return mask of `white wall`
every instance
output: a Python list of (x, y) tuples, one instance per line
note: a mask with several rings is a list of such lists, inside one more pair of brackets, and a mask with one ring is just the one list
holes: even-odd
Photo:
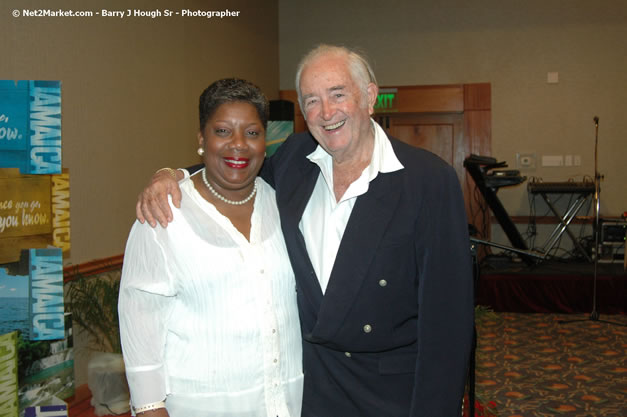
[[(0, 6), (0, 51), (0, 79), (37, 79), (62, 81), (62, 113), (63, 166), (69, 168), (71, 179), (71, 257), (67, 262), (75, 264), (121, 254), (134, 218), (136, 197), (154, 171), (162, 166), (186, 166), (197, 162), (198, 97), (204, 88), (217, 79), (232, 76), (248, 79), (260, 86), (270, 99), (278, 97), (278, 1), (217, 0), (209, 2), (200, 0), (155, 1), (145, 0), (72, 0), (58, 1), (36, 0), (3, 0)], [(235, 17), (215, 18), (193, 17), (109, 17), (12, 17), (13, 9), (23, 13), (23, 9), (88, 11), (115, 10), (228, 10), (241, 12)]]
[[(374, 63), (380, 85), (419, 85), (488, 82), (492, 84), (492, 155), (515, 168), (516, 152), (534, 152), (540, 160), (542, 155), (581, 155), (581, 167), (544, 167), (523, 171), (524, 175), (542, 178), (546, 181), (580, 180), (594, 175), (594, 116), (599, 116), (599, 170), (605, 177), (602, 186), (602, 215), (618, 215), (627, 210), (625, 157), (627, 144), (627, 2), (620, 0), (603, 0), (596, 2), (584, 0), (530, 0), (522, 2), (507, 2), (496, 0), (401, 1), (369, 2), (355, 0), (306, 2), (301, 0), (279, 0), (281, 89), (292, 89), (296, 63), (309, 48), (318, 43), (336, 43), (364, 48)], [(526, 186), (522, 185), (499, 191), (499, 195), (510, 215), (528, 215), (529, 211)], [(547, 84), (547, 72), (559, 72), (559, 84)], [(544, 214), (547, 205), (538, 204), (538, 214)], [(496, 225), (494, 237), (501, 241), (500, 233)]]

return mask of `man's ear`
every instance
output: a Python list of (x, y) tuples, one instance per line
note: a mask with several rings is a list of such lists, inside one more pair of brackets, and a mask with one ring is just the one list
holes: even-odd
[(367, 87), (368, 105), (369, 115), (372, 115), (374, 112), (374, 105), (376, 104), (378, 93), (378, 87), (373, 83), (369, 83)]

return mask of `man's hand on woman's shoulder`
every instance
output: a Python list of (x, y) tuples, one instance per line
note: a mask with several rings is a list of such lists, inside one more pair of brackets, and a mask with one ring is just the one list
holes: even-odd
[(181, 191), (177, 182), (185, 177), (182, 171), (169, 168), (164, 168), (159, 170), (152, 175), (149, 185), (139, 194), (136, 206), (136, 214), (137, 218), (141, 223), (148, 222), (152, 227), (156, 227), (158, 221), (164, 229), (171, 220), (172, 222), (173, 215), (168, 202), (168, 195), (172, 195), (172, 201), (175, 207), (179, 208), (181, 200)]

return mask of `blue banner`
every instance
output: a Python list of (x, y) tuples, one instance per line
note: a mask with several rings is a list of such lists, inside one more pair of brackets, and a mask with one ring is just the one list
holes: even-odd
[(67, 417), (68, 415), (67, 405), (45, 405), (43, 406), (29, 407), (25, 409), (24, 417)]
[(64, 335), (64, 314), (63, 279), (62, 250), (57, 248), (49, 249), (29, 249), (30, 300), (29, 304), (30, 336), (30, 340), (47, 340), (62, 339)]
[(0, 335), (0, 416), (18, 416), (18, 391), (17, 332), (12, 332), (6, 334)]
[(266, 133), (266, 155), (269, 157), (275, 153), (278, 148), (286, 139), (290, 135), (294, 132), (294, 121), (268, 121), (268, 127)]
[(0, 80), (0, 168), (19, 168), (22, 174), (60, 174), (62, 166), (61, 137), (61, 81), (47, 81), (25, 80), (18, 81), (6, 80)]

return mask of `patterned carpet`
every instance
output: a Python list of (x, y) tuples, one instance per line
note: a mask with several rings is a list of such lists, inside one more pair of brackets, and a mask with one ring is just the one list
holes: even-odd
[[(478, 399), (496, 402), (496, 414), (500, 417), (514, 417), (579, 416), (627, 417), (627, 328), (588, 320), (589, 315), (501, 313), (487, 313), (478, 317), (477, 326), (478, 337), (477, 356), (476, 387)], [(627, 315), (601, 316), (601, 320), (610, 320), (627, 325)], [(585, 319), (580, 322), (560, 324), (558, 320)]]

